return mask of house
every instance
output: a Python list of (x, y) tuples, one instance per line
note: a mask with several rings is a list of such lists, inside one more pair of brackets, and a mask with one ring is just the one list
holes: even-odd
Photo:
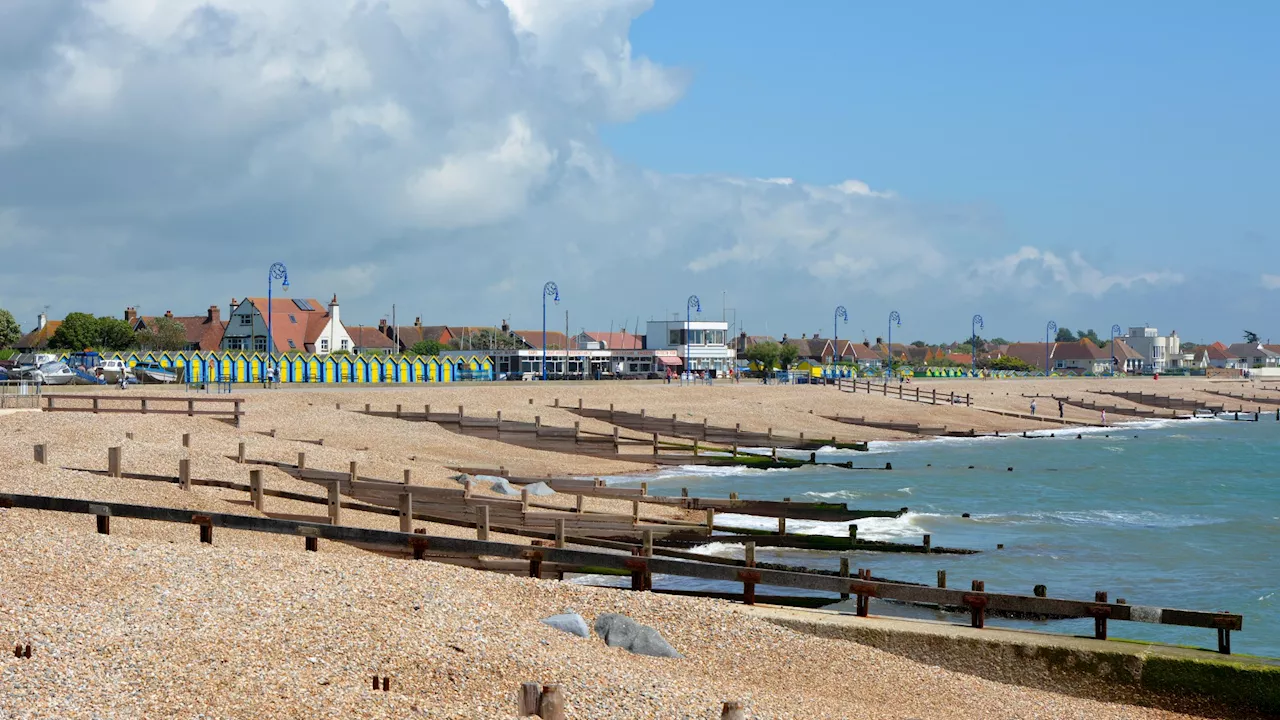
[(797, 361), (806, 360), (821, 364), (834, 356), (834, 347), (831, 341), (817, 337), (810, 338), (803, 334), (800, 339), (784, 337), (781, 344), (797, 347)]
[(393, 345), (398, 344), (398, 352), (404, 352), (417, 343), (423, 341), (435, 341), (447, 347), (453, 339), (453, 335), (447, 326), (427, 326), (422, 324), (421, 317), (416, 317), (413, 325), (405, 326), (395, 326), (388, 324), (385, 320), (381, 320), (378, 327), (381, 332), (393, 341)]
[(1241, 369), (1243, 366), (1240, 358), (1230, 352), (1227, 347), (1220, 342), (1215, 342), (1214, 344), (1198, 348), (1194, 353), (1193, 366), (1200, 369), (1216, 368), (1223, 369)]
[[(220, 320), (220, 307), (211, 304), (204, 316), (176, 316), (169, 310), (162, 316), (181, 325), (184, 331), (186, 343), (182, 350), (207, 352), (221, 348), (227, 322)], [(157, 316), (138, 316), (136, 308), (126, 307), (123, 318), (129, 322), (134, 332), (149, 330), (155, 328)]]
[(839, 356), (841, 362), (850, 362), (856, 365), (861, 372), (877, 372), (884, 366), (883, 358), (865, 343), (857, 343), (841, 341), (841, 348)]
[(1168, 336), (1160, 336), (1156, 328), (1145, 326), (1128, 328), (1128, 333), (1122, 340), (1143, 358), (1141, 372), (1159, 373), (1169, 368), (1179, 367), (1181, 358), (1180, 340), (1175, 330)]
[(35, 329), (21, 337), (13, 347), (20, 352), (29, 352), (47, 349), (49, 341), (60, 325), (62, 321), (48, 321), (44, 312), (38, 315), (37, 325)]
[(1113, 362), (1114, 371), (1129, 374), (1142, 373), (1145, 361), (1143, 355), (1132, 348), (1123, 338), (1118, 337), (1102, 351), (1108, 354), (1108, 359)]
[(320, 355), (343, 351), (352, 352), (355, 345), (340, 320), (340, 308), (335, 294), (327, 309), (314, 299), (273, 299), (269, 306), (266, 298), (246, 298), (238, 302), (232, 300), (229, 318), (221, 345), (224, 350), (268, 352), (268, 324), (270, 324), (270, 352), (311, 352)]
[(734, 368), (737, 354), (733, 346), (727, 341), (728, 323), (723, 321), (683, 320), (648, 321), (646, 336), (646, 349), (657, 350), (676, 350), (678, 356), (661, 361), (669, 365), (682, 365), (687, 358), (687, 369), (692, 371), (709, 370), (718, 375), (726, 375)]
[(1272, 350), (1262, 343), (1253, 344), (1245, 343), (1237, 343), (1228, 347), (1228, 352), (1239, 359), (1239, 367), (1243, 369), (1260, 368), (1270, 368), (1280, 366), (1280, 352)]
[(351, 339), (354, 353), (364, 355), (391, 355), (396, 349), (395, 342), (384, 334), (381, 328), (372, 326), (346, 326), (346, 330)]
[(1012, 357), (1022, 361), (1037, 370), (1043, 372), (1046, 367), (1046, 361), (1051, 360), (1054, 344), (1040, 342), (1036, 343), (1029, 343), (1015, 342), (1002, 347), (994, 353), (992, 359), (997, 359), (1001, 357)]
[(1055, 372), (1062, 374), (1103, 374), (1109, 371), (1111, 366), (1110, 355), (1105, 351), (1099, 348), (1090, 339), (1086, 338), (1076, 342), (1057, 342), (1051, 350), (1051, 357)]
[(741, 331), (739, 335), (734, 339), (733, 348), (739, 357), (744, 356), (748, 349), (752, 346), (761, 343), (775, 343), (778, 341), (771, 336), (749, 336), (745, 331)]

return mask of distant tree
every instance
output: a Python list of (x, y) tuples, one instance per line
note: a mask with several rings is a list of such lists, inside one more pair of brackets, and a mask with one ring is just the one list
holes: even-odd
[[(995, 337), (986, 342), (988, 342), (994, 345), (1007, 345), (1011, 342), (1001, 337)], [(980, 343), (982, 342), (980, 338)]]
[(408, 353), (413, 355), (430, 356), (435, 356), (439, 355), (441, 351), (445, 349), (445, 345), (437, 340), (422, 340), (415, 343), (408, 348)]
[(798, 355), (798, 348), (794, 345), (790, 344), (780, 345), (778, 356), (778, 362), (781, 368), (785, 372), (796, 362)]
[(1070, 329), (1066, 328), (1059, 328), (1055, 340), (1058, 342), (1073, 342), (1077, 339)]
[[(519, 349), (525, 346), (520, 338), (502, 332), (496, 328), (482, 328), (453, 338), (449, 344), (450, 349), (460, 350), (515, 349)], [(559, 349), (549, 343), (547, 349)]]
[(1243, 336), (1244, 342), (1251, 345), (1255, 345), (1259, 343), (1259, 336), (1254, 332), (1249, 330), (1245, 330)]
[(17, 343), (22, 334), (20, 326), (12, 314), (7, 310), (0, 308), (0, 349), (8, 348)]
[(1077, 331), (1077, 339), (1080, 340), (1088, 339), (1096, 345), (1101, 346), (1102, 342), (1100, 341), (1096, 331), (1092, 328), (1086, 331), (1080, 330)]
[(97, 321), (90, 313), (72, 312), (66, 316), (50, 338), (48, 345), (50, 349), (57, 349), (79, 351), (97, 347)]
[(163, 316), (154, 319), (147, 327), (136, 332), (135, 337), (137, 345), (142, 349), (170, 351), (183, 350), (187, 344), (185, 327), (177, 321)]
[(911, 346), (919, 348), (924, 348), (928, 346), (924, 341), (920, 340), (916, 340), (911, 343)]
[(777, 365), (782, 346), (776, 342), (760, 342), (752, 345), (748, 348), (745, 355), (748, 360), (755, 364), (764, 372), (769, 372)]
[(977, 365), (979, 368), (986, 369), (1006, 371), (1029, 371), (1035, 369), (1033, 366), (1018, 358), (1011, 356), (1003, 356), (996, 359), (983, 359), (978, 361)]
[[(103, 316), (95, 320), (96, 341), (92, 347), (100, 350), (113, 351), (121, 351), (134, 347), (136, 340), (135, 334), (129, 322), (119, 318)], [(182, 329), (183, 345), (185, 345), (185, 330)]]

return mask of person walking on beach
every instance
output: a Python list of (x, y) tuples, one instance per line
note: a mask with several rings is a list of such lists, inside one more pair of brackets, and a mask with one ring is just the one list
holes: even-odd
[(1058, 403), (1059, 415), (1060, 419), (1064, 419), (1064, 405), (1063, 401), (1059, 400)]
[(1036, 413), (1037, 405), (1036, 401), (1033, 397), (1030, 404), (1030, 412), (1033, 417)]
[(1106, 411), (1102, 409), (1101, 414), (1101, 421), (1103, 426), (1107, 425), (1106, 415)]
[(271, 366), (266, 367), (265, 382), (265, 387), (269, 388), (273, 387), (274, 381), (275, 369)]

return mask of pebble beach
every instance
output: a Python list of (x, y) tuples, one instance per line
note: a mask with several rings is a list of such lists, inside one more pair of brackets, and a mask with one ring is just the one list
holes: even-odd
[[(194, 527), (116, 518), (108, 535), (98, 535), (89, 516), (0, 508), (0, 642), (33, 645), (29, 660), (0, 653), (0, 718), (278, 718), (363, 717), (514, 718), (520, 682), (560, 683), (566, 693), (568, 718), (718, 718), (724, 700), (742, 700), (751, 718), (1170, 718), (1195, 716), (1101, 700), (1090, 690), (1055, 692), (984, 680), (840, 640), (815, 637), (769, 623), (728, 602), (588, 587), (394, 558), (323, 540), (317, 553), (304, 552), (299, 538), (218, 529), (213, 546), (199, 544)], [(310, 467), (344, 470), (355, 459), (362, 475), (398, 481), (408, 468), (415, 484), (458, 487), (451, 466), (503, 467), (518, 475), (615, 475), (651, 469), (643, 463), (554, 453), (462, 436), (435, 425), (362, 415), (363, 406), (466, 408), (466, 412), (567, 427), (580, 418), (553, 404), (615, 407), (751, 429), (859, 440), (908, 439), (904, 433), (840, 424), (818, 416), (837, 413), (1011, 432), (1044, 428), (1043, 423), (981, 412), (978, 406), (1024, 411), (1024, 392), (1086, 392), (1100, 381), (937, 382), (935, 387), (974, 393), (974, 409), (917, 405), (882, 396), (841, 394), (830, 388), (740, 385), (682, 388), (661, 384), (471, 385), (443, 388), (243, 389), (247, 414), (240, 430), (219, 420), (159, 415), (18, 412), (0, 416), (1, 491), (256, 515), (244, 492), (102, 477), (108, 447), (121, 446), (125, 471), (175, 475), (179, 459), (190, 457), (193, 477), (245, 482), (248, 470), (233, 458), (242, 441), (250, 458), (293, 462), (304, 451)], [(685, 658), (648, 658), (549, 628), (538, 620), (567, 609), (582, 613), (590, 624), (600, 613), (620, 612), (659, 630)], [(271, 497), (269, 515), (320, 519), (324, 507)], [(266, 487), (321, 496), (322, 488), (267, 468)], [(1213, 400), (1206, 383), (1160, 379), (1158, 391)], [(396, 517), (344, 511), (343, 524), (396, 530)], [(417, 522), (429, 534), (475, 537), (471, 529)], [(587, 508), (628, 513), (629, 503), (588, 498)], [(1108, 382), (1110, 388), (1152, 390), (1151, 381)], [(33, 444), (49, 445), (50, 464), (32, 462)], [(180, 395), (181, 389), (137, 388), (123, 392)], [(391, 678), (388, 692), (371, 690), (374, 675)], [(609, 431), (608, 424), (582, 419), (583, 430)], [(494, 533), (492, 540), (527, 543), (529, 539)], [(678, 515), (680, 511), (649, 506), (644, 513)], [(1068, 418), (1093, 420), (1092, 414), (1067, 410)], [(191, 433), (191, 448), (181, 447), (181, 434)], [(573, 497), (546, 500), (572, 507)], [(99, 389), (105, 399), (122, 391)]]

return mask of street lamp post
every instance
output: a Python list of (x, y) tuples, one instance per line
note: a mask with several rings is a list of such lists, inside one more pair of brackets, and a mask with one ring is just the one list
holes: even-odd
[(971, 340), (971, 374), (976, 374), (976, 355), (977, 351), (976, 340), (976, 329), (981, 328), (985, 329), (983, 317), (979, 314), (975, 314), (972, 319), (971, 326), (972, 335)]
[(555, 305), (559, 303), (560, 299), (558, 288), (555, 282), (549, 281), (544, 285), (542, 297), (543, 322), (542, 343), (542, 355), (541, 359), (542, 373), (542, 381), (547, 380), (547, 369), (546, 365), (547, 355), (546, 307), (546, 301), (547, 297), (553, 297)]
[(1117, 363), (1115, 353), (1114, 344), (1116, 336), (1121, 333), (1122, 329), (1118, 324), (1113, 324), (1111, 331), (1111, 338), (1110, 345), (1111, 359), (1110, 374), (1114, 377), (1114, 371)]
[(895, 323), (901, 327), (901, 320), (899, 312), (895, 310), (890, 312), (889, 316), (888, 331), (887, 357), (888, 363), (885, 375), (885, 384), (888, 383), (889, 376), (893, 369), (892, 362), (892, 329)]
[(833, 339), (834, 343), (833, 353), (835, 358), (837, 377), (838, 375), (838, 364), (841, 358), (839, 351), (838, 336), (838, 328), (840, 319), (844, 320), (847, 325), (848, 321), (848, 315), (847, 310), (842, 304), (835, 309), (833, 325), (834, 325)]
[(268, 327), (267, 348), (269, 356), (268, 365), (274, 373), (276, 369), (274, 358), (274, 337), (272, 333), (272, 318), (273, 314), (272, 291), (275, 279), (282, 279), (282, 290), (288, 292), (289, 283), (286, 266), (280, 262), (275, 262), (269, 267), (268, 288), (268, 300), (267, 315)]
[(1056, 333), (1058, 329), (1056, 322), (1051, 320), (1048, 323), (1046, 327), (1046, 346), (1045, 350), (1046, 354), (1045, 373), (1046, 378), (1050, 376), (1050, 344), (1051, 334)]
[(690, 295), (687, 301), (687, 317), (685, 331), (685, 347), (686, 351), (685, 362), (685, 371), (691, 373), (692, 371), (690, 364), (691, 346), (692, 335), (691, 326), (691, 315), (693, 311), (701, 312), (700, 300), (697, 295)]

